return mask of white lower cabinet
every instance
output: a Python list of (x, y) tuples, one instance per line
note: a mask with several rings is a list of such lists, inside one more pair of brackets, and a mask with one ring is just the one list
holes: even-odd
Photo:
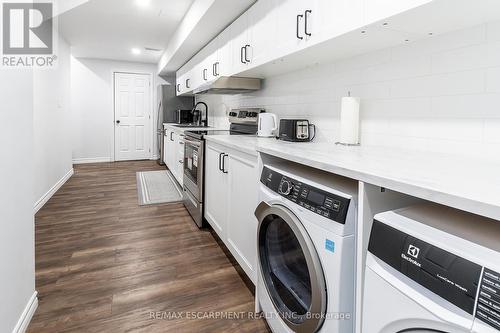
[(184, 151), (184, 133), (180, 130), (175, 130), (171, 128), (167, 127), (166, 130), (166, 135), (164, 138), (164, 146), (165, 150), (164, 155), (164, 160), (167, 167), (178, 182), (183, 187), (183, 173)]
[(223, 147), (215, 146), (206, 141), (205, 160), (205, 170), (204, 174), (205, 194), (204, 200), (205, 208), (205, 217), (215, 231), (222, 240), (225, 240), (226, 234), (225, 235), (228, 216), (227, 212), (229, 207), (227, 199), (228, 187), (229, 186), (227, 174), (223, 173), (222, 168), (222, 159), (224, 155)]
[(254, 215), (254, 211), (257, 205), (258, 197), (258, 179), (257, 156), (249, 155), (208, 141), (206, 145), (205, 184), (205, 217), (214, 229), (251, 280), (256, 284), (256, 255), (257, 251), (256, 244), (257, 220)]

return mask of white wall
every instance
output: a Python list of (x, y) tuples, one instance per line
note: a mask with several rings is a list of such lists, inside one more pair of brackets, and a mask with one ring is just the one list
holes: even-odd
[(471, 155), (500, 159), (500, 29), (500, 21), (450, 33), (388, 49), (381, 50), (335, 63), (318, 65), (299, 71), (265, 79), (263, 90), (248, 95), (226, 96), (205, 96), (197, 98), (208, 102), (212, 111), (212, 118), (217, 126), (226, 125), (225, 110), (241, 106), (255, 106), (262, 107), (283, 117), (306, 117), (316, 123), (318, 130), (318, 141), (334, 142), (338, 140), (338, 122), (340, 110), (340, 98), (351, 91), (352, 95), (361, 97), (361, 124), (362, 144)]
[[(141, 73), (149, 73), (153, 75), (154, 81), (153, 89), (154, 99), (152, 104), (153, 120), (156, 119), (156, 86), (164, 81), (156, 75), (157, 67), (153, 64), (134, 63), (71, 57), (71, 105), (74, 125), (72, 129), (73, 159), (75, 163), (111, 161), (113, 155), (114, 121), (113, 98), (113, 78), (112, 73), (115, 71)], [(155, 127), (152, 127), (151, 135), (156, 140)]]
[(0, 111), (2, 122), (2, 129), (0, 133), (0, 140), (3, 144), (2, 155), (0, 162), (0, 173), (2, 177), (0, 189), (0, 294), (1, 298), (0, 315), (0, 332), (12, 333), (30, 300), (34, 296), (35, 290), (34, 244), (33, 191), (33, 79), (31, 71), (16, 69), (0, 70)]
[(50, 197), (57, 188), (72, 172), (72, 158), (71, 135), (74, 125), (71, 120), (70, 103), (70, 51), (69, 46), (65, 40), (59, 37), (57, 43), (58, 47), (57, 56), (57, 68), (34, 70), (34, 89), (33, 93), (34, 103), (34, 166), (35, 178), (34, 189), (36, 209), (40, 208)]

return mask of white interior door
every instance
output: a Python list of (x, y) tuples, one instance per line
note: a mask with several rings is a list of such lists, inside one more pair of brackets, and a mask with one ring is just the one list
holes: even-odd
[(115, 130), (115, 161), (147, 159), (151, 157), (151, 140), (152, 136), (151, 129), (151, 79), (148, 74), (114, 73), (114, 80)]

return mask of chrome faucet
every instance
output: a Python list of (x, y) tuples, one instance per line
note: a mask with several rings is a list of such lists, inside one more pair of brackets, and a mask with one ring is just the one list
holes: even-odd
[(198, 121), (198, 125), (204, 126), (208, 127), (208, 113), (209, 111), (208, 106), (206, 103), (202, 102), (197, 102), (191, 111), (192, 115), (196, 109), (199, 104), (204, 105), (205, 109), (205, 119), (203, 120), (201, 120), (202, 118), (200, 113), (200, 117)]

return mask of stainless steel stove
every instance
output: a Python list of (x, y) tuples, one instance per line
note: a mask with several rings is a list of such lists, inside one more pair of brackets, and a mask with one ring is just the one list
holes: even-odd
[(258, 114), (265, 111), (261, 109), (249, 108), (251, 109), (234, 109), (229, 112), (230, 130), (207, 130), (185, 131), (185, 141), (184, 150), (185, 148), (184, 161), (184, 189), (183, 200), (185, 206), (195, 222), (200, 228), (203, 226), (204, 216), (203, 204), (204, 200), (204, 179), (207, 175), (204, 174), (204, 160), (205, 142), (204, 137), (208, 135), (256, 135), (258, 119)]

